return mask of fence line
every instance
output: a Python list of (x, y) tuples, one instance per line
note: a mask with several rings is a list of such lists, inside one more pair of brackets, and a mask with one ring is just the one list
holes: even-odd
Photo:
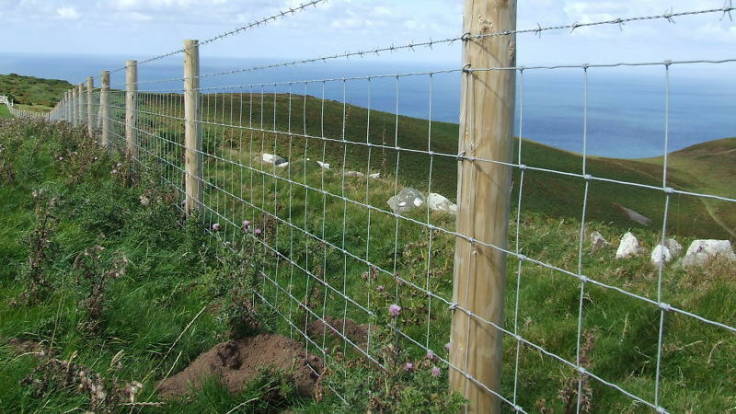
[[(449, 384), (469, 399), (468, 412), (532, 412), (535, 408), (524, 396), (527, 349), (556, 363), (574, 383), (570, 408), (586, 413), (586, 387), (591, 379), (603, 390), (659, 413), (680, 412), (663, 397), (663, 370), (668, 320), (721, 330), (725, 336), (736, 333), (734, 320), (719, 320), (691, 303), (670, 303), (665, 265), (655, 269), (655, 289), (641, 292), (617, 279), (586, 271), (589, 257), (584, 245), (594, 203), (593, 186), (620, 187), (636, 192), (661, 196), (662, 218), (657, 244), (664, 247), (669, 239), (671, 210), (676, 196), (711, 201), (732, 210), (736, 199), (732, 195), (686, 189), (672, 178), (669, 163), (672, 66), (736, 63), (736, 58), (668, 61), (516, 66), (515, 35), (647, 22), (716, 14), (728, 17), (734, 9), (729, 1), (724, 7), (522, 29), (515, 28), (516, 2), (466, 2), (464, 35), (437, 41), (419, 42), (204, 74), (199, 73), (199, 47), (323, 2), (314, 1), (201, 42), (187, 41), (184, 48), (139, 62), (147, 64), (176, 54), (184, 54), (183, 77), (139, 82), (136, 61), (127, 62), (126, 90), (109, 89), (109, 72), (103, 73), (102, 89), (95, 89), (91, 79), (66, 96), (48, 117), (52, 120), (88, 125), (90, 133), (100, 134), (102, 144), (124, 150), (141, 163), (154, 162), (160, 169), (161, 178), (177, 192), (187, 214), (198, 211), (216, 236), (235, 245), (245, 236), (255, 251), (273, 260), (258, 264), (262, 283), (252, 296), (283, 318), (284, 330), (302, 340), (307, 351), (319, 353), (328, 364), (336, 364), (338, 355), (359, 357), (386, 368), (379, 347), (382, 329), (398, 335), (411, 355), (425, 354), (433, 364), (449, 368)], [(591, 166), (595, 160), (588, 154), (590, 74), (597, 68), (660, 66), (663, 72), (664, 137), (662, 166), (653, 167), (662, 178), (645, 182), (611, 176)], [(519, 114), (518, 137), (524, 137), (526, 77), (531, 70), (580, 69), (583, 93), (581, 166), (573, 170), (527, 164), (524, 155), (530, 143), (513, 139), (514, 111)], [(614, 301), (630, 300), (637, 312), (657, 314), (653, 326), (651, 390), (597, 371), (586, 362), (586, 317), (593, 292), (610, 294)], [(464, 44), (464, 66), (441, 71), (335, 77), (323, 79), (236, 83), (228, 86), (201, 85), (209, 79), (309, 63), (404, 51), (456, 42)], [(565, 247), (573, 263), (564, 263), (524, 244), (522, 209), (540, 176), (547, 180), (568, 180), (581, 190), (576, 238)], [(523, 326), (522, 309), (527, 279), (544, 275), (574, 284), (574, 339), (565, 349), (545, 342)], [(459, 144), (445, 140), (447, 133), (433, 122), (434, 85), (438, 77), (460, 75), (463, 88)], [(402, 81), (409, 77), (426, 81), (427, 120), (409, 120), (401, 118)], [(457, 168), (457, 217), (450, 206), (435, 209), (429, 201), (451, 168)], [(410, 192), (402, 201), (385, 208), (385, 193), (400, 195), (406, 191), (404, 170), (427, 175), (419, 180), (429, 196)], [(381, 86), (394, 91), (391, 114), (374, 109), (373, 91)], [(365, 108), (347, 103), (350, 88), (367, 90)], [(184, 86), (141, 90), (140, 86), (177, 81)], [(425, 134), (409, 141), (406, 123)], [(359, 323), (365, 332), (358, 338), (348, 325)], [(454, 258), (443, 257), (453, 245)]]

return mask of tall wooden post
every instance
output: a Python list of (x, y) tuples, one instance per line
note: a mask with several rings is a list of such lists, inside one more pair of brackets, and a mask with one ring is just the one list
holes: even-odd
[(137, 86), (138, 82), (137, 67), (137, 61), (133, 60), (129, 60), (126, 64), (126, 114), (125, 127), (127, 155), (134, 159), (138, 159), (138, 146), (136, 130), (137, 120)]
[(186, 40), (184, 46), (184, 85), (185, 93), (184, 97), (185, 113), (185, 181), (186, 195), (185, 206), (188, 215), (200, 208), (201, 202), (201, 169), (202, 161), (201, 150), (202, 144), (199, 120), (199, 44), (197, 40)]
[(102, 74), (101, 96), (100, 94), (102, 124), (101, 133), (101, 145), (104, 147), (110, 147), (110, 95), (110, 71), (103, 71)]
[(87, 80), (86, 105), (87, 103), (87, 115), (88, 133), (90, 137), (94, 136), (94, 121), (93, 102), (94, 82), (93, 77), (89, 76)]
[(86, 122), (85, 103), (85, 99), (84, 88), (82, 82), (76, 87), (78, 98), (77, 108), (78, 114), (78, 123), (81, 127)]
[(78, 104), (77, 106), (78, 98), (78, 90), (75, 86), (71, 91), (71, 96), (72, 98), (70, 103), (71, 105), (71, 122), (73, 126), (77, 126), (78, 124)]
[[(516, 35), (490, 36), (486, 38), (474, 38), (473, 35), (512, 31), (516, 29), (516, 0), (465, 0), (464, 33), (472, 34), (464, 42), (464, 63), (468, 69), (463, 75), (459, 151), (463, 156), (459, 162), (458, 192), (459, 208), (456, 231), (478, 242), (457, 238), (454, 266), (453, 300), (458, 306), (453, 315), (451, 334), (451, 363), (490, 389), (500, 393), (503, 346), (503, 333), (478, 318), (503, 326), (506, 267), (506, 255), (488, 245), (506, 248), (512, 173), (511, 167), (479, 160), (480, 159), (511, 162), (512, 158), (515, 99), (515, 70), (472, 71), (476, 68), (515, 67), (516, 58)], [(463, 394), (469, 402), (467, 413), (501, 413), (501, 400), (453, 369), (450, 373), (450, 387)], [(466, 311), (471, 312), (478, 317), (469, 316)]]

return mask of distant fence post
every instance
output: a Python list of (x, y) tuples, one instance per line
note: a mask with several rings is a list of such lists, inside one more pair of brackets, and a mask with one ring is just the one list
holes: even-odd
[(185, 132), (185, 183), (186, 193), (185, 208), (188, 215), (199, 209), (201, 204), (201, 166), (202, 162), (201, 149), (202, 144), (199, 117), (199, 44), (197, 40), (186, 40), (184, 46), (184, 78)]
[(87, 77), (87, 91), (86, 95), (87, 111), (87, 115), (88, 133), (90, 137), (94, 136), (94, 124), (93, 103), (94, 81), (93, 77)]
[(491, 70), (474, 72), (471, 68), (514, 67), (516, 59), (516, 38), (514, 34), (476, 38), (471, 35), (516, 31), (516, 0), (465, 0), (464, 33), (472, 34), (464, 40), (464, 63), (469, 70), (464, 71), (461, 105), (458, 190), (459, 212), (457, 220), (457, 232), (472, 239), (457, 237), (454, 266), (453, 302), (457, 305), (452, 321), (450, 363), (465, 372), (450, 370), (450, 388), (463, 394), (469, 402), (467, 413), (501, 413), (501, 400), (467, 378), (464, 372), (489, 389), (500, 394), (503, 347), (503, 333), (484, 321), (503, 326), (506, 270), (506, 254), (490, 245), (506, 249), (512, 173), (513, 167), (481, 160), (490, 160), (508, 163), (512, 160), (514, 112), (515, 108), (515, 70)]
[(110, 75), (110, 71), (103, 71), (102, 74), (101, 96), (100, 94), (102, 124), (101, 137), (101, 145), (106, 148), (110, 146)]
[(77, 126), (78, 124), (78, 108), (77, 104), (78, 96), (78, 89), (74, 86), (71, 91), (71, 94), (72, 98), (70, 103), (71, 105), (71, 122), (73, 126)]
[(78, 123), (81, 127), (86, 121), (85, 104), (85, 100), (84, 87), (82, 82), (75, 88), (77, 89), (78, 101), (77, 107), (78, 109)]
[(133, 60), (129, 60), (126, 64), (126, 110), (125, 129), (126, 139), (127, 155), (133, 159), (138, 159), (138, 147), (136, 130), (137, 118), (137, 86), (138, 82), (137, 67), (137, 61)]

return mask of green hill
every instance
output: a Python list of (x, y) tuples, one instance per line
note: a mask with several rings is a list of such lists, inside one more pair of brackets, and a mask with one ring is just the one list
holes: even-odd
[[(202, 96), (205, 140), (205, 151), (245, 163), (262, 152), (273, 152), (293, 160), (307, 158), (327, 161), (335, 171), (341, 169), (345, 159), (345, 170), (381, 172), (384, 177), (398, 176), (401, 184), (415, 187), (424, 192), (438, 192), (454, 200), (457, 182), (457, 155), (458, 124), (432, 121), (430, 146), (430, 121), (374, 111), (351, 105), (345, 106), (343, 123), (343, 103), (309, 97), (266, 94), (212, 94)], [(736, 189), (733, 158), (736, 153), (736, 138), (700, 145), (673, 153), (668, 171), (668, 186), (687, 191), (734, 197)], [(614, 225), (622, 229), (633, 228), (661, 229), (666, 196), (663, 191), (594, 180), (590, 182), (587, 217)], [(583, 178), (548, 172), (528, 170), (524, 178), (522, 211), (532, 211), (559, 217), (581, 218), (585, 184)], [(671, 197), (668, 218), (668, 233), (711, 238), (733, 238), (736, 227), (736, 215), (727, 203), (703, 200), (696, 197), (675, 194)], [(589, 157), (587, 173), (597, 177), (653, 186), (662, 186), (662, 159), (632, 160)], [(140, 124), (146, 131), (183, 144), (182, 126), (168, 118), (152, 115), (156, 112), (179, 117), (182, 112), (181, 98), (177, 95), (146, 94), (141, 97), (142, 114)], [(521, 146), (521, 161), (528, 166), (567, 173), (582, 174), (582, 156), (524, 139)], [(631, 221), (625, 209), (630, 209), (652, 220), (646, 225)], [(520, 179), (517, 168), (514, 179), (515, 201)], [(143, 134), (151, 147), (157, 145), (148, 134)], [(172, 162), (181, 159), (178, 153), (173, 155)], [(328, 139), (303, 138), (303, 135)], [(235, 128), (221, 125), (243, 125)]]
[(52, 80), (14, 74), (0, 75), (0, 94), (7, 95), (13, 99), (15, 103), (23, 105), (35, 106), (52, 107), (56, 105), (63, 96), (64, 93), (73, 86), (69, 82), (62, 80)]

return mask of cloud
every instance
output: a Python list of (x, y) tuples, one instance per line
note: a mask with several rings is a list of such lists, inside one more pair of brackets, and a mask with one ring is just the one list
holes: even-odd
[(79, 20), (80, 16), (79, 12), (73, 7), (61, 7), (56, 9), (56, 13), (58, 18), (66, 20)]

